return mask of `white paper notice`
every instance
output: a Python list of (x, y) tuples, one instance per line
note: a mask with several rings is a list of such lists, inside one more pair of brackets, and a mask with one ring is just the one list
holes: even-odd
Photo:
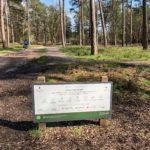
[(75, 112), (83, 112), (104, 111), (110, 111), (111, 99), (111, 83), (97, 83), (93, 84), (66, 84), (50, 85), (52, 84), (46, 85), (34, 85), (34, 101), (35, 115), (50, 114), (70, 113)]

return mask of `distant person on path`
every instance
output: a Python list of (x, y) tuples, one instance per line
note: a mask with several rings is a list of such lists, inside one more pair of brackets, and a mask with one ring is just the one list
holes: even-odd
[(26, 39), (25, 38), (23, 48), (27, 49), (29, 44), (29, 41)]

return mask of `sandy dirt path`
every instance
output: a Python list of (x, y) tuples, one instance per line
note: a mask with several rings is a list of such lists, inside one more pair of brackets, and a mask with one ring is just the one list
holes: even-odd
[[(58, 48), (52, 47), (45, 50), (36, 49), (26, 50), (8, 54), (0, 58), (0, 150), (38, 150), (36, 149), (45, 150), (68, 150), (72, 149), (89, 150), (95, 150), (104, 149), (109, 150), (111, 149), (116, 150), (120, 150), (124, 149), (128, 150), (132, 149), (145, 150), (149, 150), (149, 141), (150, 137), (149, 133), (150, 129), (149, 120), (150, 120), (149, 111), (150, 105), (149, 101), (140, 101), (136, 99), (135, 95), (128, 95), (125, 97), (120, 97), (116, 95), (113, 100), (113, 118), (111, 126), (108, 128), (103, 128), (99, 126), (98, 122), (88, 121), (74, 122), (56, 123), (47, 129), (44, 135), (39, 136), (35, 129), (38, 125), (33, 123), (32, 108), (33, 108), (32, 101), (32, 86), (36, 81), (38, 75), (45, 75), (47, 71), (55, 77), (62, 81), (59, 75), (61, 71), (64, 75), (63, 69), (69, 76), (74, 73), (70, 72), (72, 68), (77, 70), (76, 66), (80, 63), (71, 63), (72, 61), (89, 61), (91, 60), (73, 58), (66, 56), (60, 52)], [(44, 55), (48, 55), (48, 60), (47, 64), (42, 64), (34, 63), (23, 65), (17, 68), (18, 65), (25, 63), (37, 57), (43, 56)], [(99, 65), (96, 69), (100, 72)], [(66, 61), (71, 64), (65, 63), (62, 63)], [(88, 70), (91, 67), (87, 65)], [(84, 65), (79, 66), (84, 68)]]
[[(48, 47), (44, 49), (38, 48), (24, 50), (17, 52), (11, 52), (5, 55), (1, 56), (0, 57), (0, 72), (7, 71), (9, 67), (9, 69), (12, 69), (21, 64), (23, 64), (34, 58), (37, 58), (44, 55), (44, 56), (48, 56), (50, 60), (57, 61), (76, 61), (74, 62), (82, 61), (84, 62), (93, 61), (92, 59), (84, 59), (67, 56), (61, 52), (60, 52), (58, 47)], [(120, 61), (102, 60), (94, 60), (94, 61), (101, 62), (113, 62), (125, 65), (129, 65), (133, 66), (137, 65), (146, 66), (150, 66), (150, 61)]]

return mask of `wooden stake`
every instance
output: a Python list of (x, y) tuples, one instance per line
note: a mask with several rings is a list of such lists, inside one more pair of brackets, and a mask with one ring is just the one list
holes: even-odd
[[(101, 119), (100, 118), (99, 122), (101, 126), (105, 127), (109, 125), (109, 120), (107, 119), (103, 119), (105, 118)], [(108, 76), (102, 76), (102, 80), (100, 80), (104, 83), (107, 83), (108, 81)]]
[[(39, 76), (37, 79), (37, 83), (45, 83), (46, 81), (46, 80), (45, 76)], [(38, 126), (39, 126), (39, 130), (42, 131), (46, 129), (46, 123), (39, 123)]]
[(102, 82), (107, 83), (108, 81), (108, 76), (102, 76)]
[(45, 76), (38, 76), (37, 79), (38, 83), (45, 83), (46, 81), (46, 80)]

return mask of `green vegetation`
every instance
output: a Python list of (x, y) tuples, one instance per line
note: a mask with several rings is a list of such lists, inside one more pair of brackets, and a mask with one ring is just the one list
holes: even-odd
[[(24, 49), (23, 46), (24, 45), (19, 44), (15, 43), (17, 44), (12, 45), (11, 44), (9, 48), (2, 48), (0, 45), (0, 53), (14, 52), (16, 52)], [(31, 45), (30, 44), (29, 49), (32, 48), (42, 48), (38, 50), (40, 51), (38, 52), (45, 53), (46, 52), (46, 48), (45, 50), (44, 46), (38, 45)]]
[(132, 97), (132, 96), (138, 100), (146, 100), (150, 99), (150, 88), (149, 90), (150, 84), (148, 74), (150, 71), (148, 67), (142, 67), (126, 66), (115, 63), (97, 62), (91, 61), (86, 63), (82, 62), (81, 62), (55, 64), (49, 67), (49, 69), (46, 73), (47, 78), (49, 83), (68, 82), (95, 82), (100, 82), (102, 76), (106, 75), (110, 78), (108, 79), (113, 82), (113, 86), (114, 90), (113, 91), (115, 96), (120, 97), (128, 97), (128, 96)]
[(73, 46), (68, 46), (64, 48), (61, 48), (61, 51), (69, 55), (74, 56), (86, 56), (90, 55), (90, 48), (89, 47), (85, 47)]
[(42, 50), (42, 48), (38, 50), (40, 53), (44, 53), (48, 51), (44, 48)]
[(29, 130), (29, 135), (34, 138), (39, 138), (41, 134), (40, 132), (41, 131), (36, 128), (35, 128), (31, 130)]
[(83, 58), (88, 58), (104, 60), (104, 59), (109, 60), (150, 60), (150, 50), (144, 51), (143, 52), (142, 47), (106, 47), (108, 48), (101, 47), (98, 49), (99, 53), (98, 55), (90, 56), (90, 47), (86, 47), (72, 46), (68, 46), (65, 48), (61, 48), (61, 51), (69, 55), (73, 56), (77, 56)]
[(75, 136), (80, 136), (81, 135), (83, 131), (82, 127), (80, 127), (76, 128), (78, 127), (72, 129), (73, 134), (77, 135)]
[(34, 62), (39, 64), (43, 64), (47, 63), (48, 59), (48, 57), (46, 56), (42, 56), (38, 58), (35, 58), (30, 62), (34, 63)]
[(53, 79), (49, 78), (48, 77), (47, 82), (52, 83), (58, 83), (58, 80), (57, 79)]
[(16, 45), (11, 46), (8, 48), (0, 48), (0, 52), (4, 52), (13, 51), (18, 51), (23, 50), (23, 46), (18, 44), (14, 44)]

